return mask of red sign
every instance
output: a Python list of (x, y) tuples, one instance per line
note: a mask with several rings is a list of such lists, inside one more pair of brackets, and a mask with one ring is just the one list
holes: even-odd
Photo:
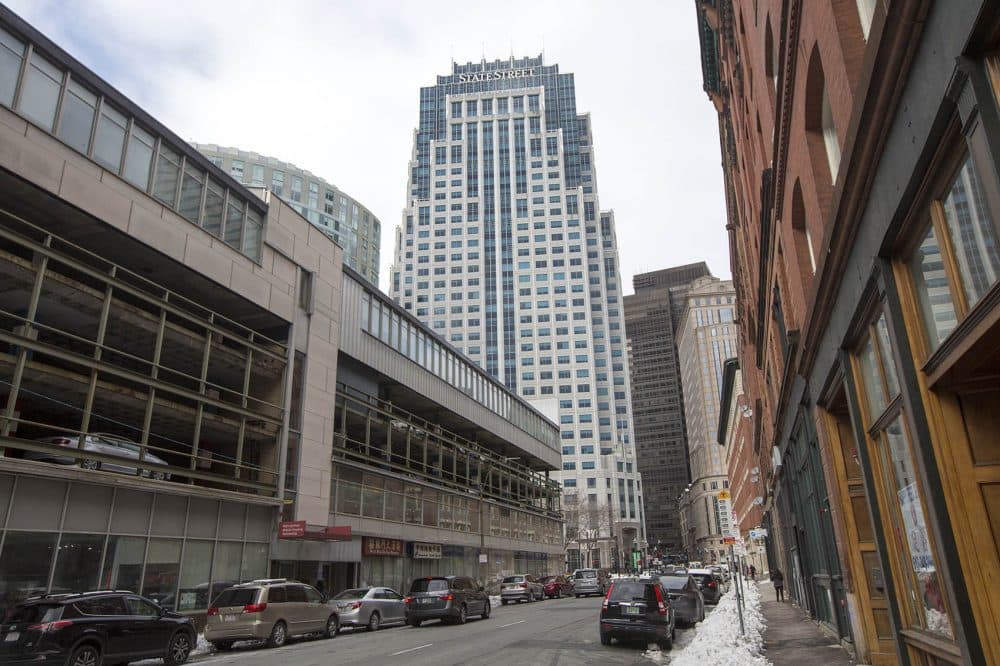
[(328, 526), (324, 532), (324, 536), (327, 540), (338, 541), (352, 541), (352, 528), (349, 526)]
[(306, 532), (306, 520), (301, 520), (299, 521), (283, 521), (279, 523), (278, 535), (280, 539), (303, 538)]
[(404, 542), (401, 540), (378, 537), (363, 537), (362, 548), (362, 554), (366, 556), (394, 556), (399, 557), (403, 556), (404, 550)]

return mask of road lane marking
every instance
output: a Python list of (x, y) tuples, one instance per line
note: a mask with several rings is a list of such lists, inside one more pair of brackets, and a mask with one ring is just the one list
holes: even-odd
[(515, 622), (514, 622), (500, 626), (500, 628), (504, 628), (516, 625), (517, 624), (523, 623), (527, 620), (520, 620)]
[(411, 652), (432, 646), (432, 644), (425, 644), (425, 645), (403, 650), (393, 653), (389, 656), (395, 656)]

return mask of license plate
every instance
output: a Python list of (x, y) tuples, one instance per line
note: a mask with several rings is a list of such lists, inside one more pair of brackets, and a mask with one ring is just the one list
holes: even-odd
[(637, 606), (629, 606), (625, 608), (625, 615), (640, 615), (640, 608)]
[(229, 614), (227, 615), (222, 615), (222, 618), (223, 622), (235, 622), (238, 616), (234, 614)]
[(427, 604), (432, 603), (436, 600), (432, 598), (420, 598), (420, 603), (423, 604)]
[(19, 632), (10, 632), (4, 638), (5, 642), (12, 642), (18, 640), (19, 636), (20, 636)]

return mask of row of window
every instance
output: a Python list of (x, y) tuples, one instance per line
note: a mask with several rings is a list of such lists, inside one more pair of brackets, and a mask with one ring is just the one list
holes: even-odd
[(149, 194), (184, 217), (255, 261), (260, 261), (263, 217), (245, 198), (212, 177), (188, 158), (184, 151), (144, 128), (105, 97), (96, 93), (45, 57), (32, 45), (0, 27), (0, 102), (137, 188)]
[[(555, 447), (555, 434), (547, 420), (482, 372), (477, 365), (439, 341), (396, 311), (393, 306), (366, 290), (361, 301), (362, 329), (467, 394), (477, 401), (537, 439), (551, 446)], [(473, 326), (480, 326), (479, 320), (474, 320)]]
[[(464, 102), (465, 117), (475, 117), (480, 114), (484, 116), (494, 115), (494, 104), (496, 109), (495, 114), (500, 115), (510, 113), (524, 113), (525, 109), (524, 104), (524, 95), (520, 96), (488, 98), (468, 100)], [(528, 94), (528, 111), (534, 113), (541, 112), (540, 96), (536, 94)], [(451, 106), (451, 118), (459, 118), (463, 117), (463, 101), (452, 101)]]

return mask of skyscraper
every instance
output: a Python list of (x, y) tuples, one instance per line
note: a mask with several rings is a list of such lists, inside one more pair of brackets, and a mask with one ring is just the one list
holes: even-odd
[(717, 432), (725, 361), (737, 354), (738, 333), (734, 319), (735, 295), (732, 281), (707, 277), (697, 279), (691, 284), (686, 297), (687, 303), (677, 330), (677, 343), (684, 394), (684, 405), (692, 483), (683, 497), (687, 531), (686, 546), (691, 559), (716, 562), (724, 558), (723, 536), (728, 534), (731, 527), (729, 512), (730, 496), (724, 447), (718, 444)]
[(452, 65), (452, 71), (420, 91), (419, 121), (409, 167), (406, 208), (397, 235), (390, 294), (406, 308), (489, 372), (559, 422), (563, 444), (562, 472), (571, 562), (612, 567), (622, 552), (641, 547), (643, 518), (642, 492), (635, 460), (621, 290), (613, 212), (599, 208), (589, 115), (577, 113), (574, 76), (538, 57)]
[(651, 545), (664, 555), (680, 555), (683, 543), (677, 508), (677, 498), (691, 480), (688, 459), (680, 365), (677, 355), (676, 334), (687, 299), (687, 290), (694, 279), (712, 276), (706, 264), (701, 262), (633, 276), (634, 294), (624, 297), (627, 336), (632, 349), (631, 387), (638, 466), (644, 482), (647, 539)]

